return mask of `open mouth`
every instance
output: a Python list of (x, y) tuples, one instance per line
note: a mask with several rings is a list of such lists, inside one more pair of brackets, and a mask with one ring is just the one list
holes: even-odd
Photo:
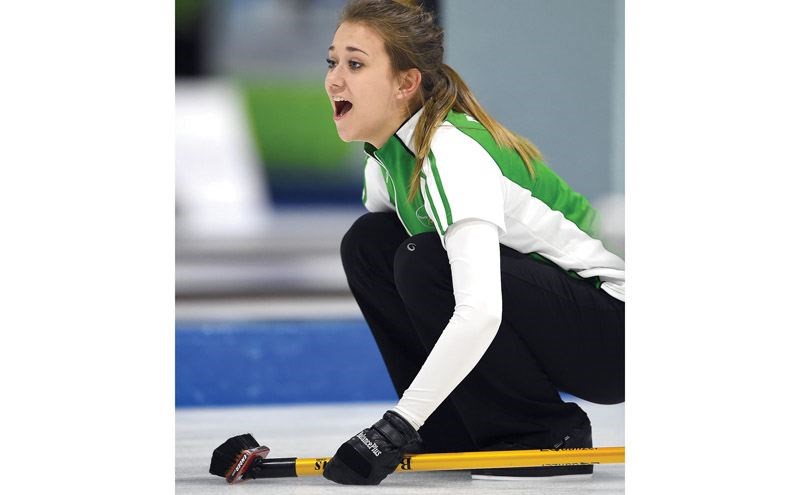
[(341, 99), (343, 100), (335, 100), (334, 102), (335, 108), (335, 112), (334, 119), (339, 120), (345, 116), (352, 108), (353, 106), (351, 102)]

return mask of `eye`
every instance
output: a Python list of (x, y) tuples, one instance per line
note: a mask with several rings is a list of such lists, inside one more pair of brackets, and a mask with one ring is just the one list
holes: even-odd
[(363, 65), (363, 64), (357, 61), (351, 60), (349, 63), (349, 67), (353, 70), (357, 70), (361, 68)]
[(331, 69), (335, 66), (336, 62), (333, 60), (329, 58), (326, 58), (326, 61), (329, 69)]

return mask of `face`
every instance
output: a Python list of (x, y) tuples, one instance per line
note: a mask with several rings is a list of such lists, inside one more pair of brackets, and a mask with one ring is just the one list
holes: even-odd
[(397, 129), (406, 117), (407, 108), (405, 102), (398, 97), (398, 84), (391, 68), (389, 57), (385, 50), (383, 41), (373, 29), (365, 25), (345, 22), (337, 29), (328, 53), (328, 70), (325, 80), (325, 85), (333, 110), (333, 118), (340, 138), (344, 141), (366, 141), (380, 148)]

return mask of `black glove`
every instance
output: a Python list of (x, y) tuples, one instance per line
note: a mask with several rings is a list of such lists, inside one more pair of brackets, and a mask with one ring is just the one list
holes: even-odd
[(371, 427), (364, 430), (340, 446), (333, 458), (328, 462), (322, 474), (326, 478), (339, 484), (377, 485), (399, 465), (408, 447), (421, 440), (419, 434), (404, 418), (392, 411), (387, 411), (382, 418)]

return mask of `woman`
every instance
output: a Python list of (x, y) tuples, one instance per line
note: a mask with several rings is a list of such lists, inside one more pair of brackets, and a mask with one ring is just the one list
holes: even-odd
[[(421, 8), (392, 0), (353, 0), (344, 9), (329, 52), (325, 87), (331, 100), (336, 128), (343, 141), (363, 141), (366, 153), (363, 201), (369, 212), (357, 220), (342, 240), (341, 253), (347, 280), (378, 345), (400, 400), (383, 418), (342, 445), (324, 470), (324, 477), (343, 484), (377, 484), (396, 468), (405, 452), (425, 452), (592, 447), (591, 426), (586, 414), (575, 404), (562, 402), (560, 390), (596, 403), (611, 404), (624, 401), (624, 262), (591, 236), (595, 210), (544, 164), (534, 145), (504, 128), (484, 111), (456, 72), (443, 62), (443, 32)], [(592, 465), (485, 470), (472, 475), (499, 478), (592, 474)]]

